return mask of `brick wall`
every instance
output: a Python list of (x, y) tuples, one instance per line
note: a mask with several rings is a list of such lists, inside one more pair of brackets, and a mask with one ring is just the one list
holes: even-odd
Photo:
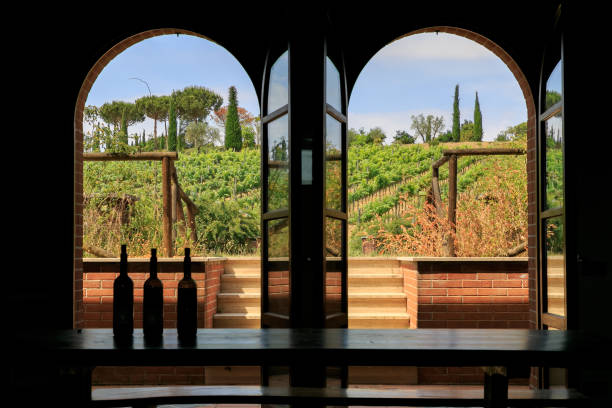
[[(411, 327), (424, 328), (530, 328), (531, 320), (529, 297), (529, 280), (527, 259), (447, 258), (402, 258), (401, 267), (404, 274), (404, 287), (408, 297), (408, 308), (411, 312)], [(483, 380), (483, 374), (480, 367), (419, 367), (418, 380), (420, 384), (480, 384)], [(526, 383), (525, 379), (512, 380), (517, 383)]]
[[(112, 305), (113, 283), (119, 272), (119, 258), (114, 259), (83, 259), (83, 302), (82, 325), (87, 328), (112, 328)], [(95, 385), (131, 385), (142, 384), (153, 385), (176, 384), (205, 384), (204, 367), (120, 367), (103, 366), (95, 368), (91, 379)], [(223, 269), (224, 258), (194, 258), (192, 260), (192, 278), (196, 281), (198, 301), (198, 328), (212, 327), (212, 316), (216, 310), (216, 298), (220, 285), (220, 275)], [(183, 264), (180, 258), (168, 259), (158, 258), (158, 276), (164, 286), (164, 328), (176, 328), (177, 310), (177, 291), (178, 283), (183, 277)], [(128, 272), (134, 283), (134, 326), (142, 329), (142, 306), (144, 281), (149, 277), (149, 259), (129, 259), (128, 264)]]
[(205, 264), (205, 311), (205, 322), (203, 327), (208, 328), (213, 328), (213, 319), (214, 315), (217, 311), (217, 297), (221, 287), (221, 275), (223, 274), (224, 266), (224, 259), (210, 259)]

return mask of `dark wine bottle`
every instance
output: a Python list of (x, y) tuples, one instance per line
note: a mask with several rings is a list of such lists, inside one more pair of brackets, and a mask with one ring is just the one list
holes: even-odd
[(143, 333), (146, 338), (158, 338), (162, 336), (163, 332), (163, 287), (162, 283), (157, 276), (157, 262), (156, 249), (151, 249), (150, 268), (150, 277), (144, 282), (143, 317)]
[(195, 339), (197, 332), (197, 286), (191, 275), (191, 267), (190, 248), (185, 248), (184, 267), (184, 274), (183, 279), (179, 281), (178, 286), (177, 324), (177, 329), (179, 338), (184, 339)]
[(116, 338), (130, 338), (133, 334), (134, 319), (133, 308), (133, 280), (128, 276), (127, 269), (127, 254), (126, 245), (121, 245), (120, 264), (120, 271), (119, 276), (115, 279), (113, 287), (113, 333)]

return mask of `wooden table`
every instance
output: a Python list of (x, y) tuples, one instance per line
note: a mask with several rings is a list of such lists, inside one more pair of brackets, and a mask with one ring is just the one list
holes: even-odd
[(176, 330), (165, 330), (161, 343), (150, 344), (143, 338), (141, 330), (136, 330), (131, 344), (117, 344), (110, 329), (86, 329), (45, 333), (22, 333), (15, 336), (14, 346), (34, 359), (73, 370), (83, 376), (80, 398), (86, 401), (91, 398), (91, 370), (96, 366), (151, 366), (258, 365), (302, 365), (314, 362), (330, 366), (388, 365), (407, 366), (471, 366), (494, 367), (485, 378), (485, 399), (490, 400), (489, 406), (504, 406), (508, 394), (507, 379), (504, 374), (504, 368), (518, 366), (564, 367), (596, 367), (601, 364), (602, 351), (609, 347), (610, 340), (575, 331), (547, 331), (516, 329), (415, 329), (393, 330), (317, 329), (199, 329), (196, 341), (191, 344), (182, 344), (177, 340)]

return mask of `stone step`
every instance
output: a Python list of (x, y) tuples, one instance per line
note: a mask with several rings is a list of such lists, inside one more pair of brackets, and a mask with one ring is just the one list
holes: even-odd
[(561, 255), (554, 255), (550, 256), (551, 255), (547, 256), (547, 263), (549, 267), (558, 268), (562, 268), (564, 263), (564, 257)]
[(250, 313), (216, 313), (213, 317), (213, 328), (260, 328), (260, 314)]
[(401, 274), (400, 262), (395, 259), (379, 258), (365, 259), (361, 259), (358, 261), (352, 261), (349, 257), (348, 266), (348, 273), (349, 277), (354, 274), (359, 275)]
[(261, 259), (258, 257), (246, 257), (244, 258), (235, 258), (226, 260), (224, 264), (224, 274), (241, 275), (259, 275), (261, 270)]
[(255, 275), (239, 274), (240, 275), (232, 274), (223, 274), (221, 277), (221, 292), (234, 293), (259, 293), (261, 282), (259, 274)]
[(350, 293), (348, 299), (348, 306), (349, 316), (353, 313), (358, 313), (362, 312), (367, 313), (399, 313), (406, 312), (406, 295), (403, 293), (373, 293)]
[(371, 292), (384, 293), (399, 293), (404, 291), (403, 284), (403, 275), (399, 274), (392, 274), (384, 275), (380, 274), (376, 275), (372, 275), (350, 274), (348, 278), (348, 288), (349, 294), (356, 293), (367, 293)]
[(219, 293), (217, 297), (218, 313), (259, 313), (260, 307), (260, 297), (259, 293)]
[(365, 329), (383, 329), (406, 328), (410, 328), (410, 315), (406, 313), (349, 313), (348, 320), (348, 327), (358, 329), (362, 328)]

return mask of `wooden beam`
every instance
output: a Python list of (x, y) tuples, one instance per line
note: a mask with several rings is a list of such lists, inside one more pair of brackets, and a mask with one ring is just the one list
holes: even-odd
[(448, 215), (448, 219), (451, 231), (447, 238), (448, 246), (448, 256), (455, 256), (454, 235), (456, 231), (456, 215), (457, 193), (457, 155), (451, 155), (449, 162), (449, 192)]
[(163, 207), (162, 211), (163, 231), (163, 244), (165, 257), (173, 257), (172, 242), (172, 226), (171, 219), (172, 221), (171, 184), (171, 160), (166, 157), (162, 159), (162, 193)]
[(449, 156), (443, 155), (442, 157), (432, 164), (432, 168), (438, 169), (436, 168), (438, 168), (449, 160)]
[(459, 156), (470, 155), (520, 155), (525, 154), (525, 150), (520, 148), (474, 148), (472, 149), (453, 149), (445, 150), (442, 152), (444, 156), (450, 156), (455, 155)]
[(127, 154), (128, 153), (101, 153), (96, 152), (92, 153), (83, 153), (83, 161), (133, 161), (156, 160), (162, 160), (166, 158), (170, 160), (178, 160), (178, 152), (147, 152)]

